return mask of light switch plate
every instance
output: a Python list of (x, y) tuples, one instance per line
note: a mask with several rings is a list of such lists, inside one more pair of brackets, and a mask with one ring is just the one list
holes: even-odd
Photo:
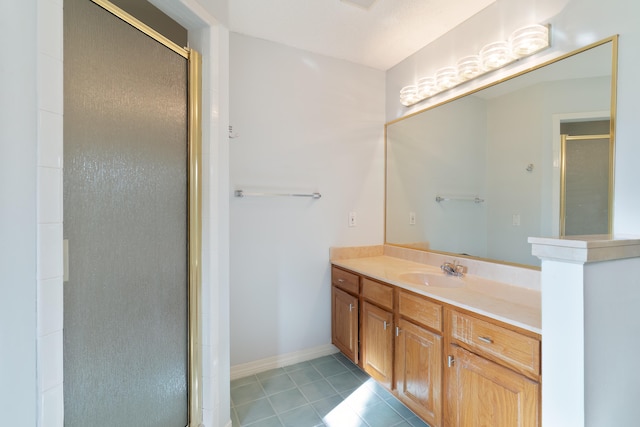
[(348, 226), (351, 227), (356, 227), (357, 225), (357, 217), (356, 212), (349, 212), (348, 222)]

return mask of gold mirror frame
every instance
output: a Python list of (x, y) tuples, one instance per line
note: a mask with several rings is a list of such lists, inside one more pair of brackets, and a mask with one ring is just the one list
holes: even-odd
[(384, 242), (388, 245), (402, 247), (462, 258), (472, 259), (536, 270), (541, 270), (539, 267), (483, 257), (479, 257), (429, 249), (422, 249), (409, 245), (389, 243), (387, 239), (387, 185), (388, 167), (387, 160), (388, 126), (416, 116), (422, 113), (497, 85), (571, 57), (599, 46), (611, 43), (612, 50), (611, 67), (610, 110), (610, 133), (611, 142), (609, 193), (609, 232), (613, 233), (614, 174), (615, 152), (615, 136), (617, 92), (618, 56), (618, 34), (613, 36), (603, 39), (534, 66), (493, 82), (473, 89), (441, 102), (386, 123), (384, 128), (385, 146), (385, 201), (384, 224)]
[(201, 300), (202, 254), (202, 97), (202, 59), (200, 53), (192, 49), (181, 47), (133, 16), (106, 0), (90, 0), (98, 5), (186, 59), (188, 63), (188, 236), (188, 341), (187, 345), (188, 359), (188, 423), (187, 427), (198, 427), (202, 425), (203, 415), (202, 370), (202, 311)]

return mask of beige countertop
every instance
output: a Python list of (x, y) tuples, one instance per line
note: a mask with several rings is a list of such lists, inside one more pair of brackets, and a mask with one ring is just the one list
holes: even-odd
[[(541, 335), (541, 296), (539, 291), (533, 290), (485, 279), (481, 277), (472, 275), (466, 275), (462, 278), (446, 276), (438, 267), (389, 256), (382, 255), (347, 259), (335, 259), (330, 262), (335, 265), (386, 283), (394, 285), (448, 304), (462, 308), (521, 328)], [(439, 287), (413, 283), (402, 277), (404, 272), (422, 272), (429, 273), (435, 276), (434, 283), (441, 280), (454, 281), (460, 287)]]

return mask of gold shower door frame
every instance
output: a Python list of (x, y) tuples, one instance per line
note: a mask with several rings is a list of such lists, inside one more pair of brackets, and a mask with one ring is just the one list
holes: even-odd
[(188, 60), (188, 240), (188, 345), (188, 423), (187, 427), (199, 427), (202, 423), (202, 346), (201, 285), (201, 263), (202, 241), (201, 237), (202, 221), (202, 186), (201, 182), (202, 154), (202, 59), (200, 54), (193, 49), (181, 47), (139, 20), (106, 0), (90, 0), (93, 2)]
[(566, 173), (567, 141), (585, 140), (608, 139), (609, 143), (609, 164), (608, 177), (609, 181), (608, 190), (608, 233), (612, 234), (613, 211), (613, 166), (614, 150), (612, 134), (593, 135), (580, 135), (572, 136), (564, 134), (561, 135), (561, 151), (560, 155), (561, 161), (561, 169), (560, 174), (561, 178), (560, 187), (560, 237), (565, 236), (566, 230)]

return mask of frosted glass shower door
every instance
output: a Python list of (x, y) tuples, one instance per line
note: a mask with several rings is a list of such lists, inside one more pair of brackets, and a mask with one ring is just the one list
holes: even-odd
[(121, 427), (182, 427), (188, 424), (188, 123), (188, 62), (184, 58), (88, 0), (64, 0), (64, 237), (69, 243), (69, 279), (64, 286), (64, 399), (66, 426)]
[(602, 234), (610, 234), (611, 214), (611, 192), (612, 170), (611, 164), (613, 153), (610, 135), (590, 135), (574, 136), (562, 135), (562, 155), (561, 212), (561, 236), (568, 236)]

